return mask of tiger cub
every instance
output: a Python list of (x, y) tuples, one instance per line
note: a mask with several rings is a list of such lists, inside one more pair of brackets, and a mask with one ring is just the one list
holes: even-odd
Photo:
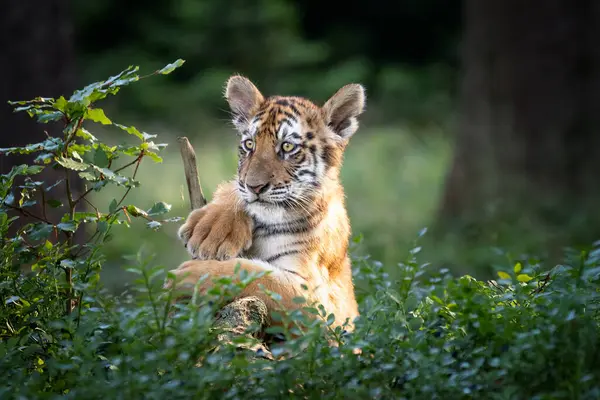
[(252, 82), (241, 76), (232, 76), (227, 82), (225, 95), (233, 115), (233, 122), (240, 136), (238, 171), (235, 179), (221, 185), (214, 194), (214, 199), (204, 207), (192, 211), (178, 233), (194, 259), (183, 263), (173, 271), (181, 285), (194, 284), (205, 274), (210, 275), (199, 288), (202, 292), (210, 287), (213, 278), (233, 276), (236, 265), (249, 272), (270, 271), (247, 287), (239, 296), (255, 295), (262, 299), (271, 312), (279, 307), (258, 285), (282, 296), (281, 304), (288, 309), (299, 307), (292, 299), (300, 296), (323, 305), (327, 312), (335, 315), (334, 327), (348, 322), (351, 331), (353, 321), (359, 314), (354, 292), (348, 251), (350, 227), (345, 207), (344, 193), (339, 176), (343, 153), (350, 138), (358, 128), (357, 118), (365, 109), (365, 90), (360, 84), (350, 84), (340, 88), (321, 108), (305, 98), (274, 96), (265, 98)]

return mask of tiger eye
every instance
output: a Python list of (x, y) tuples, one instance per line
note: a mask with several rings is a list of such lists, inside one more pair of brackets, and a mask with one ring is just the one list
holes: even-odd
[(254, 148), (254, 144), (253, 140), (249, 139), (244, 141), (244, 147), (248, 150), (252, 150)]
[(291, 143), (287, 142), (284, 142), (282, 145), (282, 149), (284, 152), (288, 152), (292, 151), (295, 147), (295, 145)]

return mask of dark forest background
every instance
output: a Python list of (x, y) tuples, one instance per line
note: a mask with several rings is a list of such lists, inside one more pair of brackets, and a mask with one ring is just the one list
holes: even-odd
[[(0, 23), (1, 64), (0, 148), (38, 141), (44, 130), (22, 115), (14, 115), (5, 101), (66, 94), (87, 83), (104, 78), (134, 64), (149, 72), (181, 57), (187, 63), (174, 74), (129, 88), (105, 107), (107, 113), (156, 134), (170, 146), (162, 165), (142, 165), (140, 177), (143, 186), (133, 199), (149, 206), (156, 200), (171, 202), (174, 215), (187, 215), (183, 170), (175, 139), (179, 135), (189, 136), (198, 154), (202, 183), (207, 194), (236, 171), (236, 137), (229, 125), (222, 90), (228, 75), (238, 72), (252, 79), (264, 93), (303, 95), (321, 103), (346, 82), (362, 82), (368, 90), (368, 109), (361, 128), (347, 152), (343, 174), (354, 235), (363, 238), (356, 251), (382, 261), (392, 272), (422, 228), (428, 226), (429, 259), (464, 273), (487, 276), (493, 266), (525, 253), (553, 259), (562, 255), (564, 245), (585, 246), (600, 237), (598, 160), (600, 112), (600, 3), (589, 1), (548, 0), (540, 2), (473, 0), (323, 1), (259, 0), (107, 0), (92, 2), (60, 0), (3, 1)], [(157, 255), (156, 261), (171, 268), (187, 257), (171, 226), (157, 233), (140, 224), (115, 239), (110, 246), (107, 282), (121, 282), (120, 258), (145, 246)], [(0, 155), (0, 167), (4, 173), (17, 160)], [(97, 199), (108, 203), (119, 194), (116, 190)], [(122, 140), (109, 131), (104, 133), (113, 140)]]

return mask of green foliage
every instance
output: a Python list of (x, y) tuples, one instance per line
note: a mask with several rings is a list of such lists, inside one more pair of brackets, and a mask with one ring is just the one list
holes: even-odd
[[(101, 249), (103, 244), (111, 238), (111, 228), (119, 223), (129, 225), (131, 216), (144, 218), (150, 228), (157, 229), (166, 221), (174, 221), (179, 219), (158, 220), (157, 217), (169, 211), (170, 207), (167, 203), (157, 203), (147, 212), (125, 202), (131, 189), (140, 185), (135, 176), (139, 166), (145, 157), (160, 163), (159, 151), (166, 145), (154, 143), (151, 139), (157, 137), (130, 127), (114, 124), (96, 104), (100, 100), (117, 93), (123, 87), (140, 79), (137, 67), (131, 67), (104, 81), (94, 83), (74, 92), (70, 98), (36, 98), (32, 100), (11, 102), (17, 112), (25, 112), (40, 123), (61, 122), (62, 135), (54, 137), (49, 136), (42, 142), (25, 146), (0, 149), (0, 155), (23, 154), (35, 154), (33, 165), (24, 164), (15, 166), (6, 174), (0, 176), (0, 260), (2, 315), (0, 338), (14, 344), (21, 340), (34, 340), (39, 349), (44, 349), (46, 341), (54, 339), (57, 329), (47, 324), (64, 315), (73, 315), (79, 325), (82, 315), (92, 308), (88, 295), (97, 289), (103, 256)], [(99, 140), (87, 129), (89, 122), (114, 125), (137, 137), (138, 143), (131, 145), (108, 145)], [(90, 201), (91, 193), (101, 191), (111, 184), (124, 188), (124, 195), (104, 207), (95, 205)], [(43, 176), (46, 169), (59, 171), (64, 178), (54, 182), (45, 182)], [(182, 59), (151, 75), (169, 73), (182, 64)], [(72, 188), (76, 179), (84, 180), (85, 184), (83, 193), (75, 193)], [(133, 172), (130, 176), (124, 175), (131, 168)], [(34, 354), (34, 347), (27, 347)]]
[[(135, 291), (117, 298), (101, 293), (90, 299), (90, 307), (77, 323), (71, 317), (40, 319), (36, 327), (2, 341), (0, 370), (6, 378), (1, 396), (41, 397), (43, 392), (74, 398), (386, 398), (534, 398), (596, 398), (599, 394), (600, 366), (596, 363), (600, 353), (599, 319), (600, 295), (600, 242), (590, 252), (568, 256), (564, 264), (551, 269), (523, 260), (507, 272), (510, 278), (486, 283), (467, 276), (453, 278), (446, 270), (427, 272), (428, 266), (417, 261), (418, 247), (413, 248), (408, 259), (399, 265), (401, 279), (393, 282), (381, 272), (381, 265), (365, 258), (355, 259), (355, 280), (376, 290), (359, 292), (361, 313), (354, 332), (328, 328), (335, 317), (315, 307), (306, 310), (321, 317), (312, 322), (295, 312), (280, 317), (296, 323), (291, 330), (274, 329), (270, 331), (288, 339), (271, 347), (277, 361), (262, 360), (228, 346), (216, 346), (217, 330), (211, 327), (217, 293), (233, 295), (254, 279), (246, 275), (241, 284), (232, 284), (230, 279), (222, 279), (207, 296), (196, 296), (187, 304), (168, 305), (173, 294), (160, 288), (161, 269), (139, 255), (127, 270), (137, 276)], [(9, 298), (4, 307), (24, 308), (31, 305)], [(518, 282), (519, 272), (533, 277), (526, 282)], [(51, 311), (39, 310), (42, 317)]]
[[(140, 252), (122, 268), (135, 277), (133, 290), (116, 296), (101, 290), (98, 274), (103, 262), (103, 246), (117, 224), (128, 224), (131, 218), (141, 218), (153, 228), (162, 222), (156, 218), (170, 212), (170, 205), (159, 201), (147, 210), (124, 201), (131, 189), (138, 186), (135, 173), (142, 159), (163, 148), (149, 141), (154, 137), (133, 127), (117, 125), (94, 105), (97, 100), (117, 92), (119, 87), (139, 79), (133, 67), (113, 78), (88, 86), (68, 99), (37, 99), (16, 104), (41, 122), (63, 121), (63, 136), (20, 148), (2, 149), (3, 153), (39, 154), (34, 165), (19, 165), (0, 178), (0, 308), (0, 348), (1, 398), (283, 398), (312, 398), (543, 399), (597, 398), (600, 394), (600, 255), (600, 241), (584, 252), (568, 251), (563, 264), (550, 268), (533, 259), (517, 259), (498, 273), (499, 281), (482, 282), (469, 276), (454, 277), (445, 269), (437, 271), (417, 259), (424, 253), (417, 241), (392, 276), (384, 271), (383, 265), (366, 257), (353, 256), (353, 272), (361, 314), (352, 333), (331, 326), (336, 317), (319, 306), (306, 305), (305, 310), (316, 318), (309, 319), (299, 311), (274, 315), (285, 328), (270, 327), (268, 333), (285, 339), (270, 346), (277, 361), (266, 360), (218, 343), (219, 330), (211, 326), (221, 297), (231, 298), (257, 277), (242, 273), (238, 284), (230, 278), (220, 279), (206, 295), (195, 294), (187, 303), (171, 304), (178, 294), (162, 288), (163, 267), (154, 265)], [(87, 120), (115, 126), (137, 141), (136, 145), (106, 145), (83, 127)], [(102, 191), (111, 186), (121, 187), (126, 195), (102, 208), (85, 202), (94, 212), (78, 209), (92, 191)], [(46, 167), (65, 171), (65, 180), (50, 184), (37, 179)], [(78, 197), (70, 191), (71, 174), (87, 181), (88, 189)], [(67, 212), (56, 220), (49, 220), (44, 207), (67, 207)], [(84, 245), (73, 239), (77, 233), (90, 233)], [(34, 222), (19, 223), (25, 216)], [(353, 254), (361, 241), (353, 242)], [(239, 338), (233, 344), (251, 339)]]

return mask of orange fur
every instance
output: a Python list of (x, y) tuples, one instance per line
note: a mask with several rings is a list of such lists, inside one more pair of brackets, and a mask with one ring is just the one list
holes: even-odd
[(186, 247), (194, 258), (223, 260), (235, 257), (245, 250), (249, 249), (252, 243), (252, 221), (235, 200), (235, 182), (228, 182), (219, 186), (215, 192), (212, 201), (204, 207), (192, 211), (184, 224), (179, 230), (178, 235), (186, 243)]
[[(343, 153), (349, 139), (358, 128), (357, 117), (364, 109), (364, 90), (359, 84), (345, 85), (320, 108), (304, 98), (276, 96), (265, 98), (248, 79), (236, 75), (228, 81), (226, 96), (234, 116), (234, 123), (241, 135), (239, 168), (236, 179), (221, 185), (208, 205), (191, 213), (178, 234), (196, 260), (186, 262), (172, 272), (183, 281), (179, 285), (194, 284), (206, 273), (210, 277), (199, 286), (201, 291), (208, 289), (214, 278), (233, 275), (236, 264), (251, 272), (270, 271), (267, 275), (248, 286), (239, 296), (256, 295), (263, 299), (271, 311), (277, 308), (271, 298), (261, 293), (259, 285), (282, 296), (282, 305), (288, 310), (298, 306), (291, 300), (298, 296), (307, 297), (308, 301), (322, 304), (328, 312), (336, 315), (334, 326), (352, 322), (358, 315), (351, 273), (350, 260), (347, 253), (350, 231), (339, 174)], [(308, 286), (308, 293), (301, 289), (302, 284)]]

